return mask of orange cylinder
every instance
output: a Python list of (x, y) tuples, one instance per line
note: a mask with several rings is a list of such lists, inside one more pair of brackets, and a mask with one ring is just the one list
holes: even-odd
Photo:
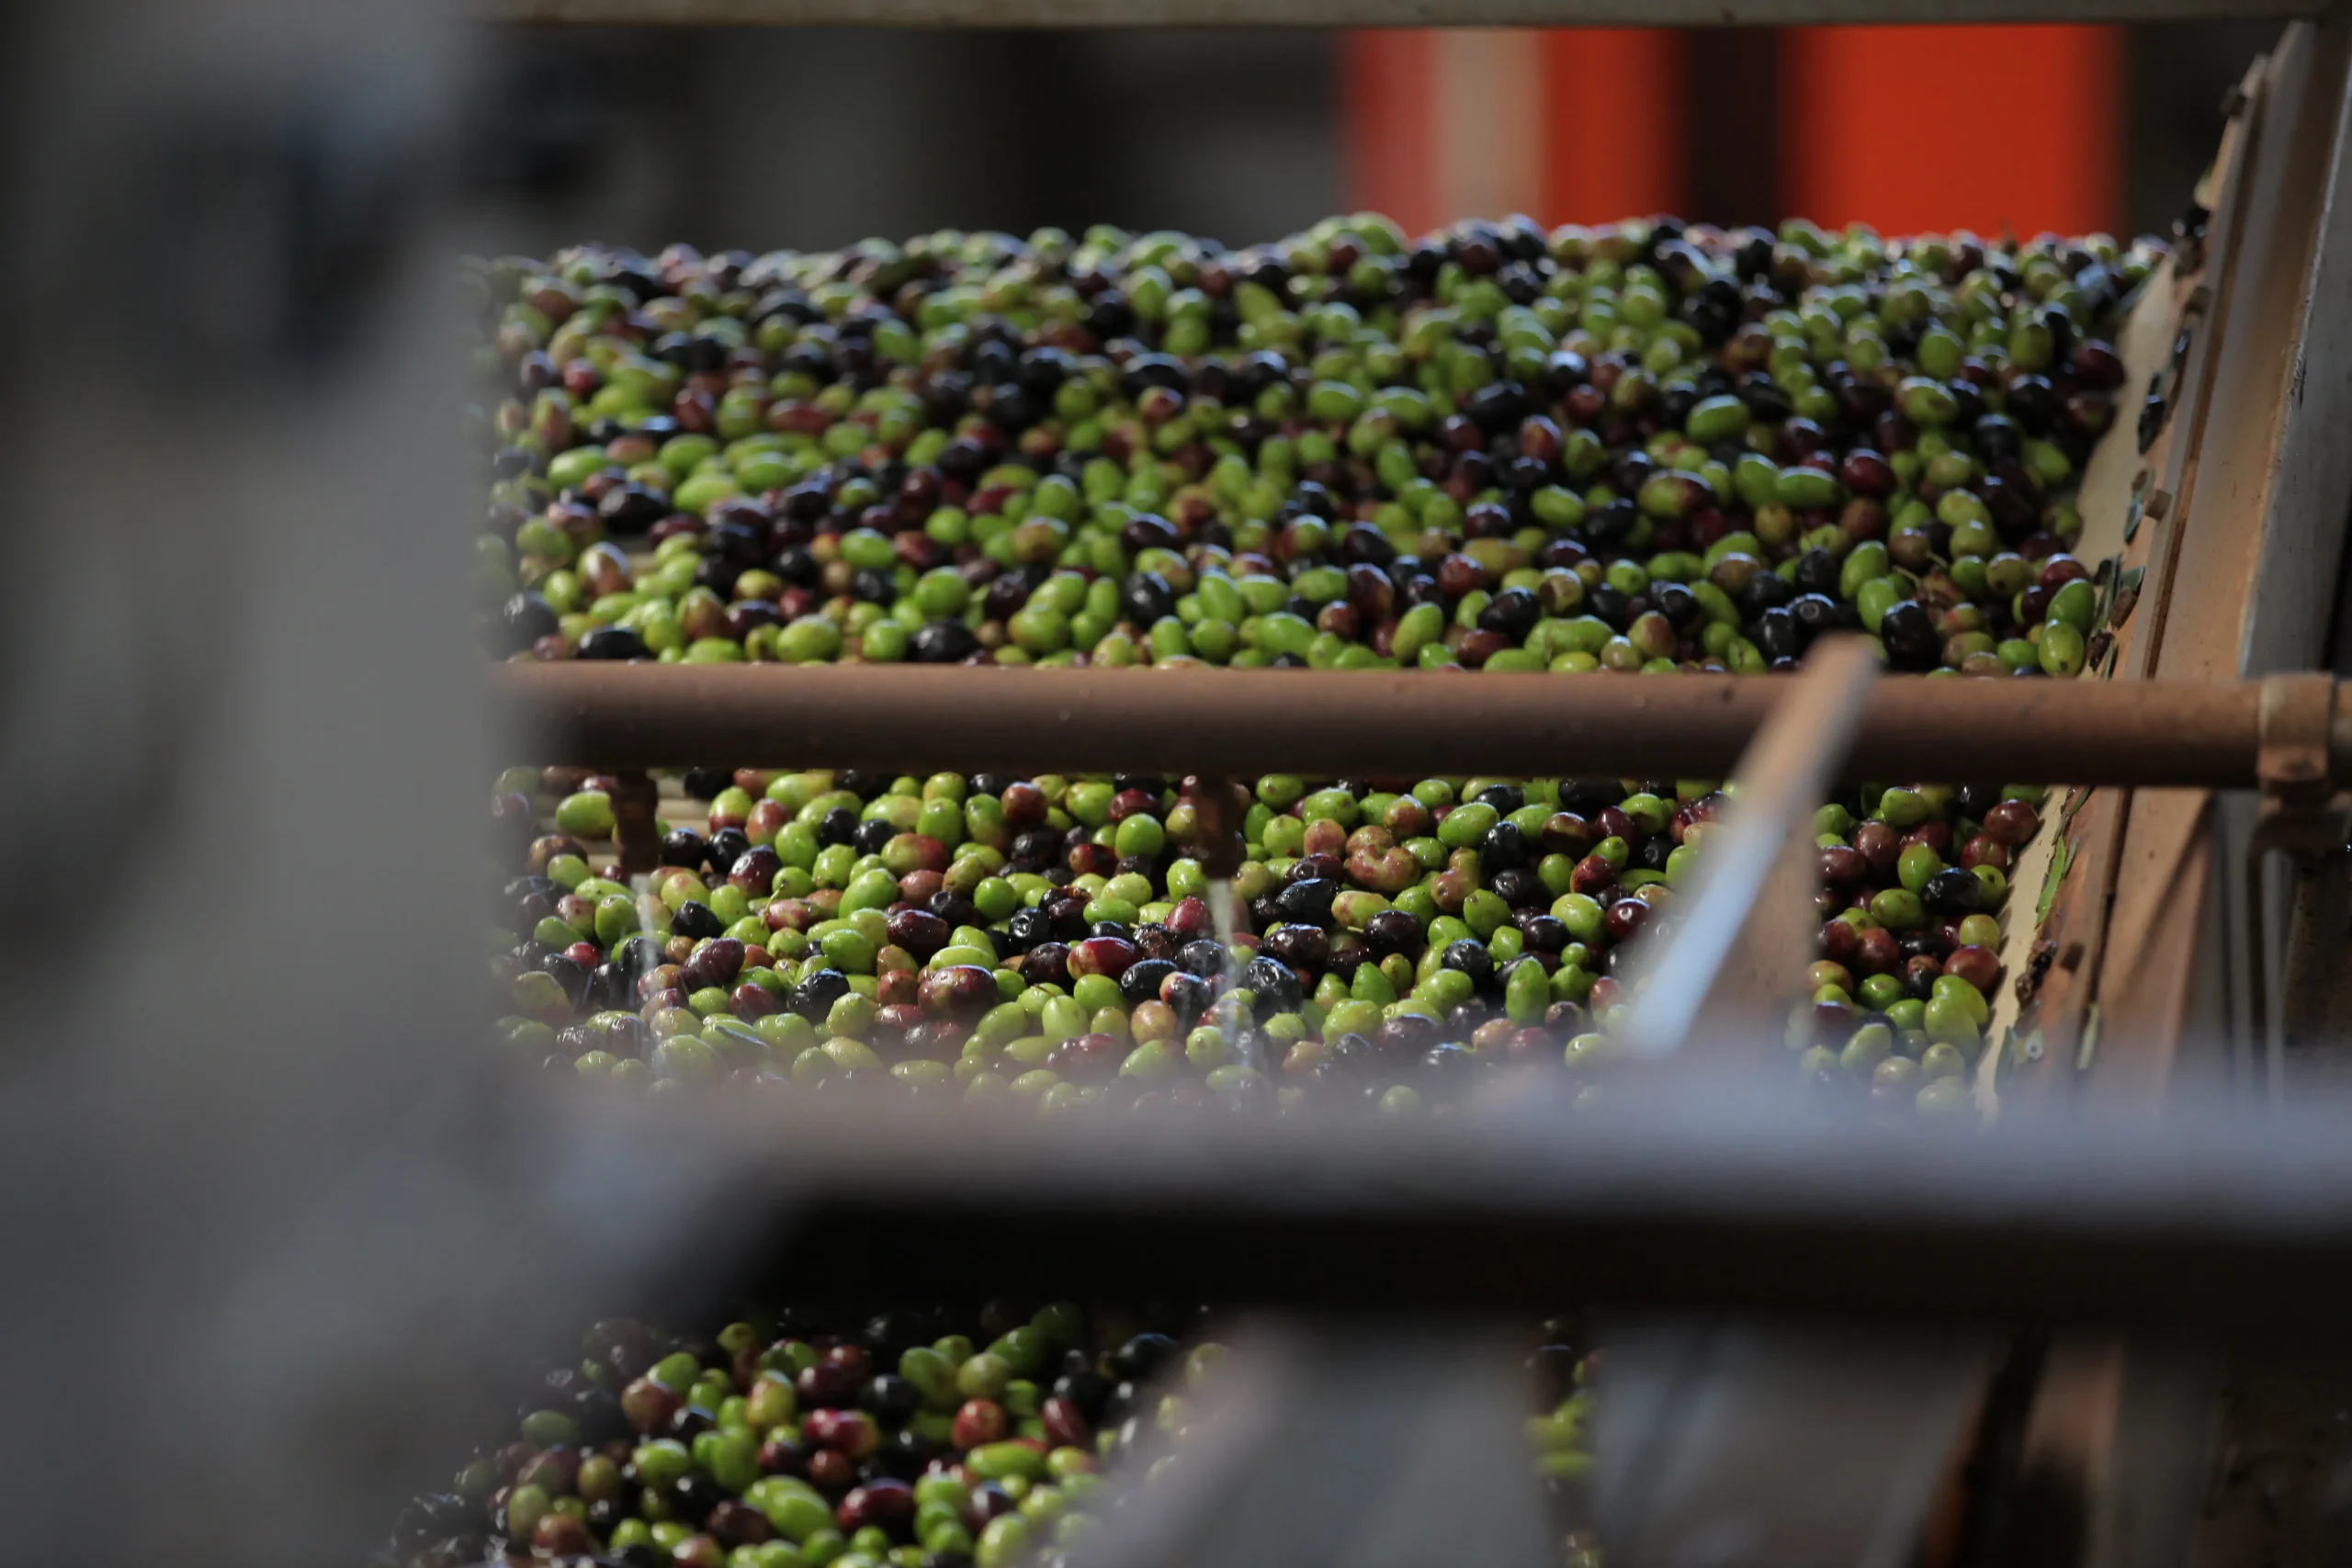
[(2115, 228), (2121, 213), (2120, 128), (2121, 33), (2111, 26), (1829, 26), (1795, 29), (1788, 40), (1783, 103), (1790, 210), (1830, 227), (1860, 221), (1889, 234), (1967, 228), (1987, 235), (2052, 231), (2071, 234)]
[(1543, 34), (1546, 172), (1542, 219), (1547, 223), (1598, 223), (1681, 209), (1687, 200), (1684, 92), (1684, 37), (1670, 29), (1562, 28)]

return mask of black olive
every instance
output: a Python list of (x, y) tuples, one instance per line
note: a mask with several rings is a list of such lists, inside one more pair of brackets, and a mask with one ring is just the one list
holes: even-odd
[(674, 933), (697, 941), (721, 936), (727, 929), (713, 910), (700, 901), (689, 900), (682, 904), (673, 917), (672, 929)]

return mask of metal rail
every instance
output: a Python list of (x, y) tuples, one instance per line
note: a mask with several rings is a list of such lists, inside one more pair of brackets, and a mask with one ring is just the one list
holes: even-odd
[[(848, 1299), (981, 1297), (1017, 1279), (1022, 1291), (1115, 1299), (1162, 1297), (1374, 1314), (1447, 1308), (1555, 1310), (1560, 1301), (1888, 1317), (1909, 1326), (1961, 1321), (2248, 1329), (2342, 1341), (2352, 1316), (2352, 1148), (2341, 1136), (2343, 1104), (2294, 1106), (2275, 1121), (2185, 1101), (2160, 1140), (2129, 1119), (2046, 1118), (1958, 1138), (1810, 1117), (1781, 1075), (1758, 1083), (1732, 1069), (1620, 1098), (1610, 1113), (1564, 1117), (1547, 1098), (1410, 1122), (1171, 1117), (1073, 1118), (1043, 1130), (1033, 1114), (994, 1117), (962, 1107), (738, 1103), (706, 1122), (689, 1163), (732, 1172), (700, 1190), (726, 1194), (748, 1279), (707, 1281), (709, 1291), (820, 1280)], [(631, 1170), (675, 1166), (658, 1108), (617, 1105), (596, 1146)]]
[(479, 19), (503, 23), (608, 25), (825, 26), (931, 28), (1345, 27), (1698, 27), (1861, 23), (2165, 22), (2316, 17), (2327, 9), (2320, 0), (474, 0), (470, 13)]
[[(1463, 678), (1394, 672), (931, 669), (908, 666), (679, 666), (574, 663), (497, 666), (491, 678), (495, 714), (543, 760), (623, 770), (694, 764), (982, 770), (1032, 768), (1241, 776), (1272, 770), (1332, 776), (1489, 773), (1539, 776), (1724, 777), (1790, 686), (1773, 676), (1686, 676), (1658, 680), (1521, 675)], [(2083, 784), (2249, 788), (2259, 783), (2264, 682), (1995, 682), (1889, 676), (1873, 683), (1853, 737), (1849, 778), (2064, 781)], [(2326, 748), (2335, 774), (2352, 773), (2352, 705), (2331, 704)]]

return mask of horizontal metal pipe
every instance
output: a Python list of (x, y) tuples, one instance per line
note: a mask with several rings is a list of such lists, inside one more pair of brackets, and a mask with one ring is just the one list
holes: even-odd
[[(1322, 776), (1460, 775), (1722, 778), (1788, 685), (1775, 677), (1571, 678), (1542, 674), (1455, 677), (1421, 672), (1029, 670), (899, 666), (707, 666), (572, 662), (494, 667), (493, 706), (523, 753), (539, 760), (615, 769), (711, 765), (1250, 774), (1278, 771)], [(1854, 778), (2207, 787), (2256, 784), (2260, 683), (1992, 681), (1892, 676), (1873, 683), (1846, 770)]]

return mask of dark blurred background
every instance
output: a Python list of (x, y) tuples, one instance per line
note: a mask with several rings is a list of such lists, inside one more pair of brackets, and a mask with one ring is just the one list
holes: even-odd
[(2267, 23), (2126, 28), (1737, 29), (1688, 33), (1187, 31), (944, 32), (753, 29), (515, 28), (501, 32), (469, 172), (498, 218), (475, 243), (533, 252), (586, 237), (650, 247), (681, 238), (707, 247), (826, 246), (943, 227), (1029, 230), (1045, 223), (1174, 227), (1241, 243), (1274, 238), (1329, 211), (1375, 206), (1416, 229), (1474, 212), (1525, 209), (1546, 221), (1594, 221), (1656, 209), (1717, 222), (1768, 221), (1789, 213), (1900, 229), (2165, 231), (2214, 148), (2225, 91), (2277, 34)]

